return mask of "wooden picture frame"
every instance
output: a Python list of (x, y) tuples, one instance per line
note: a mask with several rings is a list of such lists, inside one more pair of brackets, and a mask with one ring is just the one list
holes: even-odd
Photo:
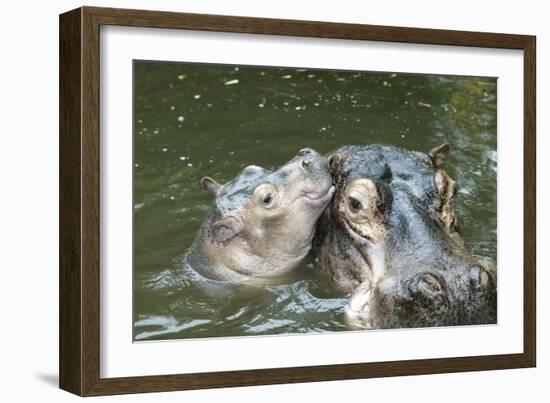
[[(152, 11), (83, 7), (60, 15), (60, 303), (60, 388), (82, 396), (100, 395), (318, 381), (532, 367), (536, 365), (536, 282), (535, 276), (536, 215), (535, 79), (536, 42), (534, 36), (365, 25), (192, 14)], [(116, 378), (100, 378), (100, 371), (99, 259), (100, 233), (99, 110), (100, 30), (101, 25), (145, 27), (327, 38), (524, 50), (524, 259), (523, 353), (498, 355), (318, 366)]]

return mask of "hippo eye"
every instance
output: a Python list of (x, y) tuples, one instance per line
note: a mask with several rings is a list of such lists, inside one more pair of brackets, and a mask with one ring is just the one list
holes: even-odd
[(264, 197), (263, 199), (263, 203), (266, 205), (270, 204), (273, 198), (271, 193), (267, 193)]
[(356, 198), (350, 197), (349, 198), (349, 203), (353, 211), (359, 211), (362, 207), (362, 203), (358, 200)]

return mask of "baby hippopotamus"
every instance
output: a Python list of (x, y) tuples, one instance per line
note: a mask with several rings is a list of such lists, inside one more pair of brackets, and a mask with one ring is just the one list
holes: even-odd
[(306, 148), (300, 150), (297, 156), (276, 170), (269, 170), (256, 166), (248, 166), (233, 180), (223, 185), (208, 177), (201, 178), (202, 186), (215, 200), (204, 221), (186, 258), (187, 263), (196, 271), (208, 278), (225, 281), (259, 283), (279, 277), (289, 272), (303, 260), (310, 250), (317, 220), (332, 198), (335, 189), (325, 158), (312, 149)]
[(496, 322), (496, 273), (473, 256), (466, 250), (458, 229), (453, 204), (456, 183), (441, 167), (450, 147), (445, 143), (426, 154), (383, 145), (345, 146), (338, 149), (329, 156), (329, 163), (336, 187), (336, 195), (320, 221), (318, 230), (319, 260), (320, 269), (343, 289), (352, 294), (345, 309), (347, 323), (353, 328), (390, 328), (484, 324)]

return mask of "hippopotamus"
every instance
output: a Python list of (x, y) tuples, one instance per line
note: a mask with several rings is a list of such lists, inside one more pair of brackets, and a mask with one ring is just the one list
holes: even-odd
[(473, 256), (466, 248), (461, 235), (453, 205), (457, 184), (441, 167), (451, 148), (447, 143), (425, 153), (407, 150), (387, 145), (370, 145), (344, 146), (331, 153), (328, 158), (336, 190), (334, 198), (319, 221), (316, 239), (319, 269), (340, 288), (351, 295), (345, 308), (345, 320), (351, 328), (368, 329), (485, 324), (496, 323), (496, 270), (490, 265)]
[(208, 177), (201, 178), (201, 187), (215, 199), (186, 257), (186, 263), (197, 272), (210, 279), (233, 282), (262, 283), (283, 276), (296, 267), (310, 251), (317, 221), (331, 199), (335, 190), (325, 157), (310, 148), (304, 148), (291, 160), (277, 169), (270, 170), (254, 165), (248, 166), (234, 179), (223, 185)]

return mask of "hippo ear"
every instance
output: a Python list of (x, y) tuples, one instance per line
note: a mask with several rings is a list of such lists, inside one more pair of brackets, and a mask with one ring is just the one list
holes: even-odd
[(450, 151), (450, 147), (448, 143), (445, 143), (441, 145), (436, 147), (429, 151), (428, 155), (430, 158), (435, 168), (439, 168), (443, 163), (443, 162), (448, 156)]
[(460, 239), (458, 225), (458, 220), (455, 213), (454, 206), (454, 198), (458, 187), (457, 182), (453, 179), (442, 169), (438, 169), (434, 176), (434, 184), (437, 191), (438, 197), (437, 211), (439, 220), (443, 224), (445, 229), (451, 234), (455, 234), (455, 238)]
[(215, 197), (219, 194), (221, 187), (221, 185), (213, 179), (207, 176), (204, 176), (200, 181), (202, 188), (209, 194), (214, 197)]
[(435, 172), (434, 181), (437, 190), (441, 197), (446, 201), (451, 200), (454, 196), (456, 192), (458, 187), (457, 182), (448, 175), (444, 170), (441, 169)]
[(213, 226), (211, 232), (213, 238), (216, 242), (221, 243), (227, 242), (236, 236), (241, 233), (244, 228), (240, 220), (232, 216), (227, 216), (216, 222)]

